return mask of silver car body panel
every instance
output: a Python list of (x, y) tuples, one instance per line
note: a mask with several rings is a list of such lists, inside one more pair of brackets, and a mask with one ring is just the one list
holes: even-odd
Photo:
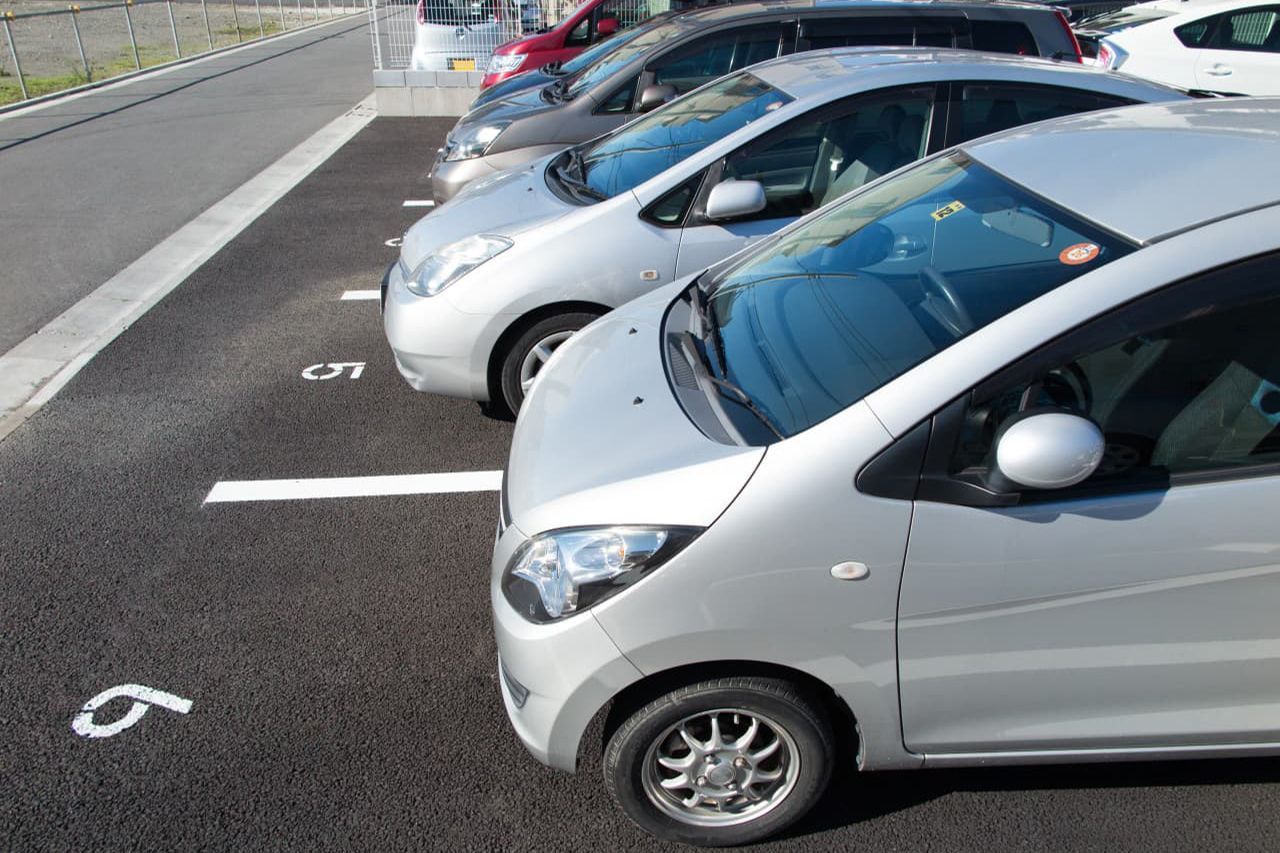
[[(480, 179), (408, 229), (400, 252), (404, 270), (413, 270), (430, 252), (478, 232), (508, 236), (515, 244), (432, 298), (417, 297), (402, 288), (390, 292), (383, 323), (402, 375), (415, 389), (489, 400), (488, 372), (494, 345), (511, 325), (531, 312), (551, 305), (575, 303), (610, 309), (739, 252), (792, 220), (778, 219), (661, 228), (639, 216), (648, 205), (716, 161), (776, 127), (835, 100), (889, 88), (961, 80), (979, 80), (1065, 86), (1141, 100), (1185, 98), (1175, 90), (1072, 63), (947, 49), (906, 49), (887, 51), (846, 48), (795, 55), (757, 65), (750, 72), (790, 93), (790, 87), (805, 94), (714, 143), (627, 193), (584, 207), (561, 199), (548, 187), (546, 170), (553, 158), (545, 157), (530, 166)], [(460, 323), (455, 312), (474, 316)]]
[[(557, 528), (624, 523), (708, 527), (739, 492), (764, 454), (764, 448), (725, 446), (706, 437), (685, 417), (670, 390), (662, 364), (658, 325), (662, 308), (674, 295), (671, 287), (611, 313), (577, 334), (551, 357), (556, 369), (535, 382), (518, 421), (509, 464), (506, 498), (513, 523), (532, 534)], [(580, 386), (609, 389), (594, 397), (575, 392)], [(581, 424), (581, 429), (565, 429), (565, 424)]]

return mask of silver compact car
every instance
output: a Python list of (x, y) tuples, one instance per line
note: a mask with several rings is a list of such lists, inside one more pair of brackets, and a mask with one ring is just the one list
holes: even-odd
[(1026, 122), (1123, 104), (1187, 98), (1179, 90), (1070, 63), (945, 49), (860, 50), (843, 48), (778, 59), (718, 80), (604, 137), (539, 161), (533, 166), (479, 181), (413, 226), (405, 236), (400, 257), (385, 281), (384, 328), (400, 372), (415, 389), (500, 403), (515, 412), (545, 359), (576, 330), (618, 305), (724, 258), (864, 183), (940, 148)]
[(1013, 130), (939, 154), (872, 184), (714, 269), (669, 285), (600, 319), (560, 348), (535, 383), (515, 426), (490, 581), (502, 696), (517, 734), (541, 762), (574, 770), (588, 723), (604, 711), (604, 783), (629, 818), (657, 836), (696, 844), (741, 844), (781, 830), (815, 803), (837, 761), (852, 759), (861, 770), (1280, 754), (1280, 443), (1280, 172), (1280, 100), (1230, 99), (1124, 107)]

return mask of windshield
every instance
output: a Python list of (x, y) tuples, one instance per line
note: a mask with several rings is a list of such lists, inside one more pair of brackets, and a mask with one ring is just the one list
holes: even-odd
[(608, 198), (628, 191), (727, 135), (791, 101), (791, 97), (747, 73), (739, 73), (722, 79), (641, 118), (596, 142), (582, 151), (585, 183), (597, 194)]
[(1157, 8), (1128, 8), (1084, 19), (1076, 25), (1078, 29), (1094, 33), (1114, 34), (1142, 24), (1149, 23), (1172, 15), (1173, 11)]
[(1131, 251), (1127, 244), (1034, 197), (959, 152), (940, 159), (926, 161), (785, 233), (709, 283), (709, 352), (717, 354), (711, 371), (742, 391), (758, 411), (757, 415), (725, 396), (723, 408), (737, 422), (757, 424), (742, 435), (760, 435), (759, 415), (766, 417), (779, 435), (789, 436), (822, 421), (969, 334), (1056, 287)]
[(590, 89), (656, 45), (675, 36), (687, 28), (672, 22), (665, 22), (654, 27), (635, 31), (631, 38), (624, 43), (612, 43), (614, 49), (599, 57), (598, 61), (583, 71), (568, 87), (569, 97), (575, 97), (582, 92)]

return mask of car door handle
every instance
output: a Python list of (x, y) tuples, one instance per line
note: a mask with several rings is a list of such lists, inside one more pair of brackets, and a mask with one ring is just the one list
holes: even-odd
[(1213, 76), (1228, 76), (1233, 73), (1233, 69), (1229, 66), (1218, 64), (1206, 69), (1206, 74)]

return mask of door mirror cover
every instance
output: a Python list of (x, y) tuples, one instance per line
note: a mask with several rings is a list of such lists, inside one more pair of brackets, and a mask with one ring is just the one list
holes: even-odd
[(764, 187), (760, 182), (729, 179), (713, 187), (708, 195), (705, 207), (705, 218), (715, 221), (735, 219), (757, 213), (764, 209), (767, 203)]
[(612, 17), (607, 17), (599, 20), (597, 24), (596, 31), (597, 36), (602, 38), (615, 34), (620, 28), (620, 24), (619, 19)]
[(649, 85), (642, 91), (638, 107), (639, 112), (648, 112), (662, 105), (675, 98), (677, 94), (675, 87), (669, 84)]
[(1059, 411), (1039, 411), (1013, 420), (1003, 427), (996, 441), (995, 455), (997, 471), (1011, 482), (1023, 487), (1039, 489), (1058, 489), (1078, 484), (1093, 474), (1101, 463), (1105, 448), (1103, 432), (1090, 420), (1075, 414)]

